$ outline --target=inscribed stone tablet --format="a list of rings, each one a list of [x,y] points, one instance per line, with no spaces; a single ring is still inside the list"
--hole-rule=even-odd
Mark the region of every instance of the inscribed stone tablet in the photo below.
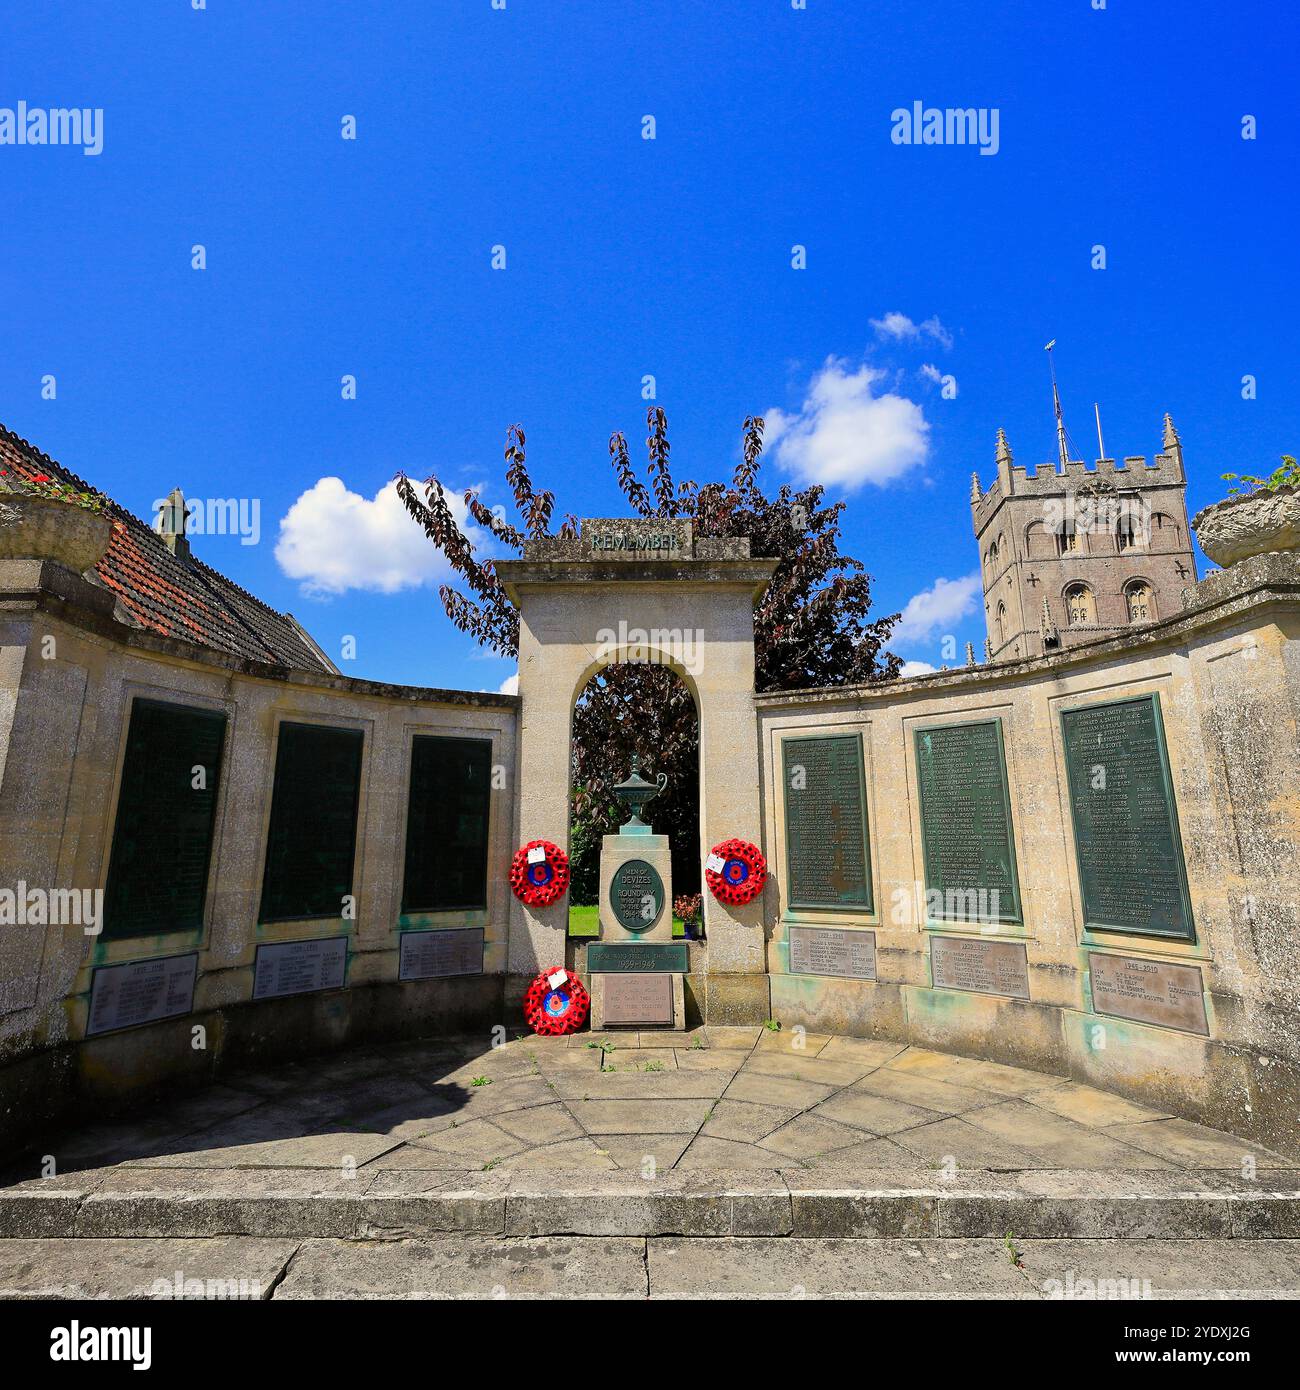
[[[192,1011],[198,960],[197,953],[100,967],[94,972],[87,1029],[87,1036],[183,1015]]]
[[[480,927],[403,932],[400,941],[399,980],[414,980],[437,977],[481,974],[483,970],[484,934]]]
[[[1017,922],[1021,920],[1017,871],[1000,719],[917,729],[914,736],[920,800],[927,914],[932,921]]]
[[[615,974],[604,977],[604,1023],[608,1026],[671,1026],[674,1021],[673,998],[673,977],[668,974]]]
[[[1086,929],[1195,938],[1184,865],[1158,700],[1151,695],[1063,711],[1061,716],[1070,801]]]
[[[345,980],[347,957],[347,937],[337,937],[263,945],[257,948],[253,998],[258,999],[318,991],[342,987]]]
[[[782,745],[787,855],[787,906],[792,909],[873,910],[862,745],[860,734],[785,738]]]
[[[876,980],[876,939],[873,931],[799,926],[791,925],[787,930],[789,946],[789,968],[792,973]]]
[[[1194,966],[1093,952],[1089,956],[1089,970],[1094,1011],[1135,1021],[1209,1036],[1201,970]]]
[[[973,937],[969,938],[934,936],[931,940],[931,962],[934,987],[1029,999],[1026,945],[1020,942]]]

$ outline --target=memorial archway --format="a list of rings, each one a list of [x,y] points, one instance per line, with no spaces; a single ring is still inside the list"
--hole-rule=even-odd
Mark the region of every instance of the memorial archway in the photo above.
[[[698,894],[701,889],[701,861],[708,847],[702,847],[699,814],[699,714],[691,687],[671,666],[632,660],[599,667],[581,688],[575,702],[572,737],[570,849],[572,906],[597,903],[600,836],[616,832],[628,815],[611,788],[627,776],[633,755],[639,756],[641,773],[653,781],[663,772],[667,783],[650,804],[648,818],[658,830],[671,836],[673,896]]]
[[[634,659],[671,667],[688,685],[699,714],[701,844],[706,846],[734,836],[761,844],[759,749],[754,705],[753,606],[779,562],[750,557],[748,539],[694,539],[689,519],[613,519],[583,521],[579,538],[547,538],[526,542],[523,559],[497,563],[497,573],[520,613],[518,794],[516,798],[516,843],[540,837],[568,846],[570,758],[574,702],[600,668]],[[761,899],[742,907],[723,906],[706,893],[707,1015],[716,1020],[763,1021],[768,1005]],[[539,908],[512,903],[507,967],[512,995],[539,969],[565,961],[568,903]]]

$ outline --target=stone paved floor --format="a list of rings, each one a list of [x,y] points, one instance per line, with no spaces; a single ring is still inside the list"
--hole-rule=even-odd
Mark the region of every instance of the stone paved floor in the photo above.
[[[1239,1139],[1058,1077],[892,1043],[745,1028],[706,1028],[690,1034],[583,1034],[556,1040],[521,1036],[494,1050],[479,1039],[451,1039],[364,1049],[227,1078],[205,1091],[120,1124],[91,1126],[50,1140],[4,1176],[6,1184],[38,1176],[42,1155],[51,1154],[63,1176],[91,1169],[244,1169],[423,1170],[594,1173],[630,1170],[647,1177],[659,1171],[886,1170],[1240,1170],[1246,1154],[1261,1168],[1294,1169],[1295,1162]]]

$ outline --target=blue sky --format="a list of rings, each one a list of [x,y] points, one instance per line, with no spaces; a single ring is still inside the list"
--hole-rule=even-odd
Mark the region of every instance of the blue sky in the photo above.
[[[938,665],[942,636],[983,643],[967,497],[972,469],[991,480],[995,429],[1005,426],[1019,464],[1051,459],[1055,440],[1043,343],[1054,337],[1067,422],[1083,453],[1096,456],[1091,404],[1100,401],[1108,454],[1152,454],[1168,409],[1184,440],[1192,512],[1223,494],[1222,470],[1264,471],[1298,445],[1296,20],[1286,6],[1026,0],[1007,4],[659,0],[434,0],[422,4],[144,0],[127,8],[62,1],[6,13],[0,106],[103,108],[103,151],[0,144],[0,420],[143,516],[173,484],[193,496],[259,499],[261,541],[198,536],[196,551],[277,608],[291,610],[350,674],[436,686],[498,689],[513,664],[482,659],[441,613],[435,567],[380,494],[399,467],[504,501],[500,459],[507,424],[524,423],[535,480],[577,515],[619,514],[605,443],[616,428],[643,458],[643,376],[654,375],[679,473],[705,480],[730,472],[746,414],[782,412],[767,469],[823,473],[849,505],[845,547],[874,574],[880,614],[917,604],[899,655]],[[998,110],[998,147],[895,145],[890,113],[913,104]],[[954,377],[957,397],[946,400],[933,375]],[[344,636],[356,637],[356,660],[339,660]]]

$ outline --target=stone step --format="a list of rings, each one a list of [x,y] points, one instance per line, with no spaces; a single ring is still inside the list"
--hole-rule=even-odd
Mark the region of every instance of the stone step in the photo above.
[[[819,1298],[1027,1300],[1296,1299],[1300,1294],[1297,1242],[1284,1240],[826,1238],[822,1239],[542,1236],[445,1235],[435,1238],[370,1241],[223,1236],[202,1238],[0,1239],[0,1299],[418,1299],[441,1298],[608,1300],[757,1298],[784,1301]]]
[[[349,1178],[334,1169],[172,1169],[126,1164],[116,1168],[30,1181],[0,1191],[0,1238],[198,1238],[224,1236],[390,1240],[449,1233],[523,1237],[738,1237],[968,1239],[1225,1239],[1300,1238],[1300,1171],[1268,1169],[1252,1182],[1231,1171],[1081,1170],[962,1171],[946,1181],[938,1171],[665,1171],[648,1181],[632,1173],[575,1174],[556,1171],[361,1170]]]

